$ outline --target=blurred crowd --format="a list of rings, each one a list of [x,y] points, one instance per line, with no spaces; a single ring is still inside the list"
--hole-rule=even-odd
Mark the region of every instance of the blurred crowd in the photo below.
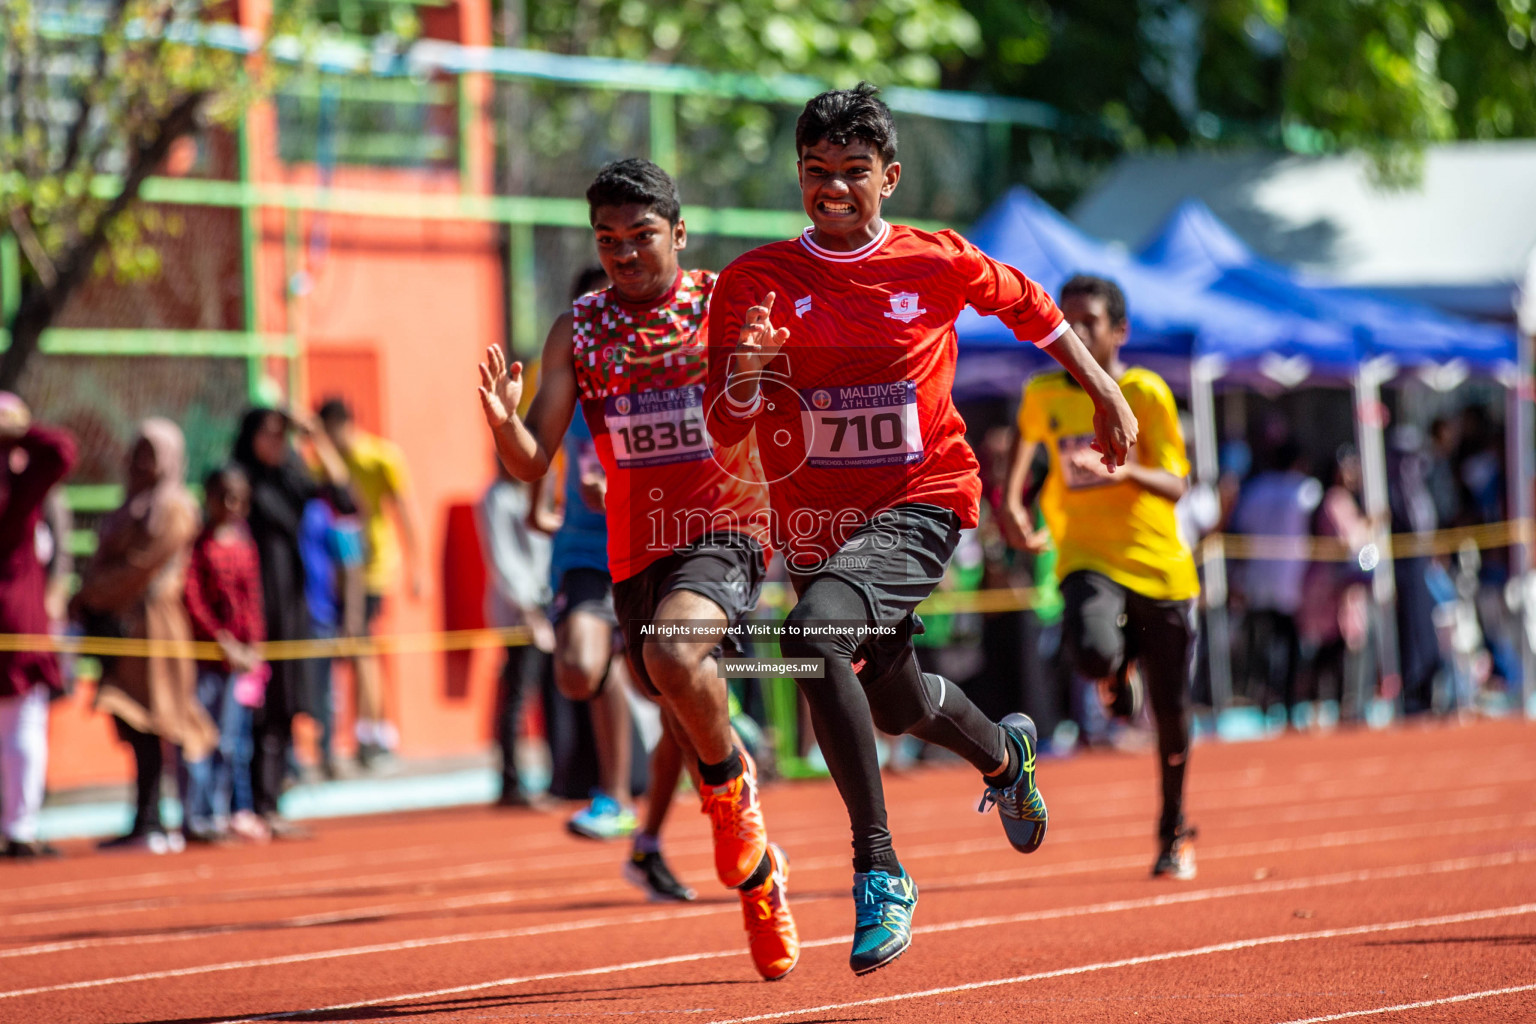
[[[279,796],[298,772],[293,725],[297,715],[309,715],[318,727],[318,770],[329,778],[339,775],[331,658],[261,659],[259,644],[367,634],[403,572],[416,596],[423,586],[406,467],[395,445],[359,430],[346,403],[328,399],[315,417],[267,408],[251,409],[242,419],[229,459],[201,480],[201,507],[186,483],[185,439],[178,425],[159,417],[143,421],[129,449],[122,503],[99,522],[92,556],[76,565],[68,557],[69,524],[58,486],[76,461],[76,444],[67,431],[37,422],[16,395],[0,394],[0,442],[5,458],[0,484],[0,635],[73,635],[147,642],[145,655],[101,654],[93,701],[132,752],[135,766],[134,818],[129,832],[101,843],[103,848],[177,852],[188,842],[264,841],[307,834],[279,813]],[[74,670],[51,650],[0,650],[0,780],[6,856],[18,859],[58,855],[37,833],[47,770],[49,703],[73,682]],[[393,749],[398,734],[384,716],[377,658],[352,657],[357,767],[366,771]],[[179,830],[162,820],[162,776],[173,768],[182,810]]]
[[[306,830],[280,814],[279,795],[308,770],[328,778],[376,768],[390,757],[398,736],[385,714],[378,658],[261,660],[261,642],[368,635],[389,592],[421,593],[421,559],[406,465],[394,444],[361,431],[343,401],[327,400],[314,416],[260,407],[245,414],[228,461],[202,479],[200,506],[186,484],[183,434],[167,419],[146,419],[129,451],[122,505],[99,522],[94,553],[78,565],[69,556],[70,517],[59,487],[77,457],[68,432],[34,421],[19,397],[0,393],[0,634],[73,634],[165,642],[146,657],[102,657],[94,701],[134,755],[134,825],[102,847],[174,853],[186,844],[304,837]],[[1227,443],[1217,488],[1193,487],[1178,508],[1191,547],[1213,532],[1229,537],[1231,651],[1213,652],[1204,629],[1195,679],[1195,703],[1210,705],[1212,656],[1230,659],[1234,706],[1256,708],[1273,728],[1318,728],[1396,715],[1464,715],[1508,709],[1519,689],[1519,654],[1506,548],[1429,544],[1390,563],[1396,621],[1377,614],[1380,533],[1426,536],[1444,528],[1503,522],[1507,518],[1503,429],[1482,406],[1471,405],[1422,431],[1401,425],[1388,434],[1388,509],[1374,518],[1365,511],[1360,456],[1346,444],[1317,461],[1281,428],[1257,444]],[[572,496],[592,487],[591,466],[570,460],[576,488],[530,488],[499,473],[478,506],[491,625],[526,627],[530,641],[507,649],[495,714],[502,764],[500,804],[525,807],[554,797],[592,800],[573,820],[607,838],[633,826],[632,798],[646,789],[646,752],[658,726],[621,688],[608,701],[574,700],[561,684],[550,617],[551,540]],[[1047,753],[1145,746],[1148,729],[1134,661],[1108,686],[1081,691],[1059,656],[1062,605],[1051,550],[1037,556],[1009,548],[997,523],[1012,434],[1001,426],[984,432],[978,450],[988,480],[981,525],[964,536],[942,589],[950,594],[1011,589],[1019,598],[1011,610],[958,610],[925,616],[916,644],[925,669],[956,679],[989,717],[1023,708],[1039,724]],[[47,768],[48,704],[68,686],[74,668],[49,652],[0,650],[0,777],[6,857],[54,856],[37,834]],[[759,680],[732,683],[736,726],[771,772],[773,728]],[[340,763],[335,659],[348,663],[356,761]],[[910,737],[887,744],[888,768],[907,768],[938,755]],[[318,763],[309,770],[295,753],[294,720],[302,714],[314,720]],[[183,810],[179,830],[161,820],[162,777],[171,770]],[[524,748],[529,697],[539,702],[541,757]],[[801,710],[798,753],[814,766],[818,758]],[[192,660],[174,645],[204,640],[216,654]],[[775,621],[784,609],[764,605],[759,616]],[[1243,536],[1263,542],[1245,553]]]
[[[1374,517],[1366,513],[1360,457],[1351,443],[1311,456],[1281,419],[1268,423],[1259,442],[1229,441],[1221,450],[1218,486],[1193,485],[1178,507],[1181,530],[1192,549],[1210,534],[1225,536],[1229,649],[1213,652],[1210,632],[1202,621],[1193,696],[1196,707],[1213,705],[1211,658],[1222,657],[1230,667],[1230,706],[1260,711],[1269,729],[1308,729],[1426,715],[1457,716],[1504,713],[1517,705],[1521,689],[1517,597],[1512,591],[1509,548],[1498,542],[1480,545],[1438,531],[1503,523],[1508,519],[1503,426],[1481,404],[1434,419],[1427,431],[1401,424],[1387,435],[1387,507]],[[1001,688],[998,707],[1015,700],[1049,732],[1057,724],[1054,750],[1121,745],[1125,731],[1136,736],[1142,701],[1135,665],[1127,666],[1108,694],[1075,694],[1070,676],[1058,663],[1060,600],[1055,591],[1051,552],[1035,558],[1007,549],[994,525],[1009,432],[999,427],[986,436],[983,464],[994,468],[979,536],[988,586],[1033,587],[1031,611],[978,617],[979,648],[987,655],[968,687]],[[1396,615],[1384,622],[1375,594],[1390,583]],[[1381,554],[1386,531],[1397,537],[1390,571]],[[1022,649],[1023,678],[1008,669],[1019,645]]]
[[[1246,445],[1229,445],[1223,453],[1218,528],[1230,534],[1320,540],[1309,557],[1252,557],[1233,562],[1231,610],[1240,623],[1233,648],[1235,700],[1272,711],[1279,721],[1296,727],[1316,722],[1319,706],[1345,723],[1362,722],[1374,701],[1386,700],[1402,716],[1505,710],[1520,692],[1520,661],[1508,547],[1450,541],[1436,531],[1503,523],[1508,519],[1504,431],[1483,406],[1472,403],[1456,414],[1435,418],[1427,432],[1406,424],[1389,431],[1386,457],[1387,508],[1371,517],[1363,502],[1361,461],[1351,444],[1311,466],[1296,440],[1283,435],[1252,458]],[[1374,614],[1373,591],[1386,583],[1395,595],[1396,618],[1389,622]],[[1384,529],[1399,538],[1388,581],[1381,581],[1379,540]],[[1388,643],[1395,657],[1382,657]]]

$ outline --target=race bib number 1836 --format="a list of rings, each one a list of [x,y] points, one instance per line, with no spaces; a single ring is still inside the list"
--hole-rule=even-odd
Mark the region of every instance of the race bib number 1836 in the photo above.
[[[863,467],[902,464],[920,461],[924,452],[918,414],[916,383],[910,380],[883,384],[806,389],[800,393],[804,401],[802,419],[807,446],[807,465],[823,468]]]
[[[693,385],[679,388],[655,390],[609,396],[604,401],[604,416],[617,465],[622,468],[635,468],[701,460],[709,457],[711,448],[704,421],[704,385]]]

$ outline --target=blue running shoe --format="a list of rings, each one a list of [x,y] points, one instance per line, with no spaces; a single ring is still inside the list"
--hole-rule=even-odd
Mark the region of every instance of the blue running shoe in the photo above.
[[[1021,713],[1012,713],[1003,718],[1000,724],[1008,734],[1013,756],[1023,768],[1013,784],[1003,787],[989,786],[983,795],[977,811],[984,813],[994,805],[998,808],[1006,836],[1013,847],[1023,853],[1033,853],[1042,843],[1047,830],[1048,814],[1045,803],[1035,783],[1035,771],[1037,747],[1037,733],[1033,720]]]
[[[853,895],[856,908],[856,924],[849,964],[855,974],[864,975],[890,963],[900,956],[911,944],[911,916],[918,900],[918,888],[904,869],[898,877],[883,871],[859,872],[854,875]]]
[[[610,796],[599,790],[593,790],[590,804],[567,821],[567,828],[571,833],[588,839],[609,840],[628,837],[637,829],[638,823],[633,811],[626,809]]]

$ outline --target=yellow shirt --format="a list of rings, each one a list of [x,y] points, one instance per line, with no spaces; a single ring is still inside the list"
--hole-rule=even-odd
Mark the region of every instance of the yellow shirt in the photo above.
[[[351,450],[343,455],[351,477],[352,488],[361,506],[368,552],[365,573],[366,588],[369,593],[382,594],[391,589],[398,579],[402,558],[394,524],[383,508],[385,498],[400,500],[408,488],[408,475],[403,456],[398,446],[389,441],[358,431]]]
[[[1174,503],[1120,477],[1105,479],[1071,464],[1073,453],[1088,448],[1094,437],[1092,400],[1063,370],[1037,376],[1026,385],[1018,423],[1023,441],[1043,443],[1049,451],[1050,471],[1040,497],[1040,506],[1058,549],[1057,577],[1081,570],[1097,571],[1138,594],[1157,600],[1185,600],[1199,594],[1194,558],[1177,533]],[[1133,366],[1119,380],[1120,387],[1139,423],[1140,434],[1131,456],[1145,465],[1187,477],[1190,468],[1171,390],[1156,373]]]

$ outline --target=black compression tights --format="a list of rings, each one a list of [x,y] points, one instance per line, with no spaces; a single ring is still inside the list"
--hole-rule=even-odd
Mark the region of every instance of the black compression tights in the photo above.
[[[832,777],[847,808],[852,829],[855,871],[885,870],[895,873],[899,868],[888,827],[872,723],[889,734],[910,734],[959,754],[984,774],[996,772],[1005,759],[1005,732],[979,711],[957,686],[940,676],[921,672],[907,632],[859,645],[854,635],[811,636],[793,635],[795,630],[826,622],[873,624],[864,600],[852,586],[833,577],[818,577],[806,587],[787,619],[781,650],[785,658],[824,658],[825,678],[797,680],[808,704],[813,728]],[[857,676],[850,662],[862,656],[866,662]]]

